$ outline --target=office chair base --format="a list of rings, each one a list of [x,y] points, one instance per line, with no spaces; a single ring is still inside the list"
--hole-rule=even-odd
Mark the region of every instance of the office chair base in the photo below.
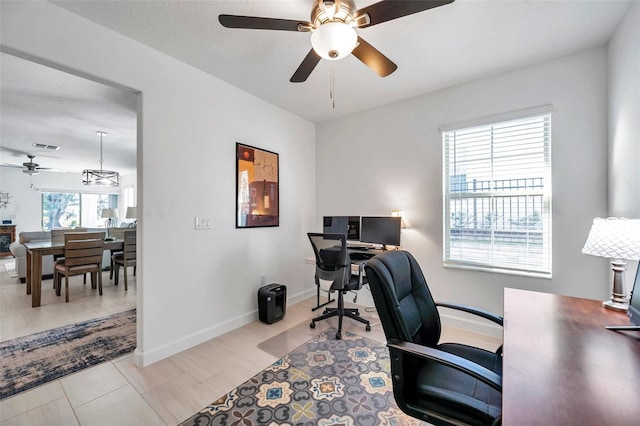
[[[348,317],[364,324],[365,324],[365,330],[370,333],[371,329],[370,322],[359,315],[359,310],[355,308],[345,308],[341,311],[343,312],[343,317]],[[310,328],[314,329],[316,326],[316,321],[320,321],[331,317],[338,316],[339,318],[339,312],[338,308],[327,308],[322,315],[312,319],[310,324]],[[342,319],[340,318],[338,331],[336,333],[336,339],[341,341],[342,335],[342,331],[341,327]]]

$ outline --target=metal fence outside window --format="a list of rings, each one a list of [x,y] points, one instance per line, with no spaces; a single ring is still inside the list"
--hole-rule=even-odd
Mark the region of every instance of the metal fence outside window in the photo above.
[[[543,223],[542,219],[544,178],[540,177],[494,180],[475,180],[467,181],[465,175],[458,175],[450,177],[450,235],[452,241],[490,242],[512,244],[524,243],[541,245],[543,241]]]

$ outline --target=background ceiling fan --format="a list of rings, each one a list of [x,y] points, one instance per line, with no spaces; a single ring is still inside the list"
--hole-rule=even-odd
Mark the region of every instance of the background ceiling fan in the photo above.
[[[381,77],[385,77],[397,70],[397,65],[363,39],[356,33],[355,28],[361,29],[451,3],[455,0],[384,0],[358,10],[355,7],[353,0],[316,0],[312,6],[310,22],[285,19],[243,16],[222,14],[218,18],[223,27],[234,28],[310,32],[312,48],[289,81],[296,83],[305,81],[321,59],[338,60],[352,54]]]
[[[52,168],[41,167],[36,163],[33,160],[36,156],[31,154],[26,154],[30,161],[22,163],[22,165],[18,165],[5,163],[0,163],[0,166],[5,167],[15,168],[19,168],[23,169],[22,172],[31,175],[37,175],[40,171],[59,172],[66,172],[63,170]]]

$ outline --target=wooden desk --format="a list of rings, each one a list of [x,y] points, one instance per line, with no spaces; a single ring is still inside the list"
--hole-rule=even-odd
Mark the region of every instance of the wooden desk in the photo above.
[[[637,425],[640,420],[640,332],[616,332],[604,329],[605,325],[630,325],[625,314],[604,309],[599,301],[506,288],[504,294],[503,426],[540,425]]]
[[[42,272],[42,257],[45,255],[64,255],[64,244],[54,244],[51,242],[36,242],[34,243],[24,243],[26,250],[26,261],[27,265],[26,278],[26,288],[27,294],[32,294],[32,307],[39,307],[41,303]],[[116,240],[114,241],[105,241],[104,250],[124,250],[124,240]]]

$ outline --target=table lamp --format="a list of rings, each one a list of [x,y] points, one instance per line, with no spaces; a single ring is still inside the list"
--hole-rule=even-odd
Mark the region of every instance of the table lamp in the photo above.
[[[127,207],[125,218],[128,219],[134,219],[134,221],[129,225],[132,226],[132,227],[136,225],[137,213],[137,206],[132,206],[134,207]]]
[[[101,214],[101,218],[107,219],[105,222],[105,227],[107,228],[115,226],[115,218],[117,218],[117,213],[116,209],[110,208],[103,208]]]
[[[400,217],[401,219],[401,228],[403,229],[408,227],[405,219],[404,212],[401,210],[394,210],[391,212],[391,216],[394,217]]]
[[[618,311],[626,311],[628,307],[628,300],[625,290],[624,280],[626,264],[623,260],[640,260],[640,219],[610,218],[595,218],[582,252],[591,255],[610,258],[613,272],[613,286],[611,299],[603,302],[603,307]]]

